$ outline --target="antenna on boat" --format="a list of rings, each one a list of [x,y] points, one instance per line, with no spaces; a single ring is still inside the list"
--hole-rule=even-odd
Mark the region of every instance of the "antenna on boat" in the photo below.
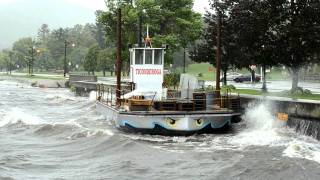
[[[147,37],[145,39],[145,47],[149,47],[152,48],[152,38],[149,37],[149,27],[147,24]]]

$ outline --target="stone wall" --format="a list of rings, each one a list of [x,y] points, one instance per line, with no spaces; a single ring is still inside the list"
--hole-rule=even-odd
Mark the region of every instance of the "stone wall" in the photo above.
[[[276,115],[278,113],[285,113],[289,115],[289,118],[286,125],[294,129],[298,132],[306,135],[311,136],[319,140],[320,140],[320,101],[298,100],[293,100],[286,98],[270,98],[258,96],[241,96],[241,106],[244,111],[247,108],[249,103],[259,103],[269,101],[272,106],[272,113]]]

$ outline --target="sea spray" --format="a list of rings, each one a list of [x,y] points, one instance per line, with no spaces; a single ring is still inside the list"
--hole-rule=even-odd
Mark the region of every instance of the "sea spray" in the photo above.
[[[269,102],[263,101],[261,102],[253,102],[249,104],[245,113],[242,118],[243,118],[245,125],[246,123],[246,128],[242,129],[240,133],[232,138],[231,143],[237,144],[241,146],[260,145],[279,145],[284,142],[282,136],[278,134],[279,130],[284,127],[285,123],[276,119],[271,110],[272,104]]]
[[[96,101],[97,99],[97,92],[95,91],[90,91],[89,96],[89,101]]]

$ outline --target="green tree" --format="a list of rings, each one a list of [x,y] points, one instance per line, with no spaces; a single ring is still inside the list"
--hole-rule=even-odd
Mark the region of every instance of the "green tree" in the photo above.
[[[95,45],[91,47],[86,55],[84,65],[84,69],[90,74],[91,71],[94,76],[96,69],[97,71],[97,62],[100,49],[98,45]]]
[[[292,90],[298,89],[299,73],[299,69],[303,66],[310,63],[317,61],[319,62],[320,42],[320,13],[319,9],[320,5],[320,1],[315,1],[303,0],[299,1],[295,0],[281,0],[281,6],[278,7],[282,12],[279,17],[280,22],[276,29],[277,37],[276,42],[277,50],[276,52],[277,58],[283,65],[287,66],[291,74],[292,78]]]
[[[110,44],[115,44],[116,40],[116,32],[117,8],[121,7],[123,12],[123,28],[125,31],[123,39],[123,45],[138,43],[138,21],[140,16],[143,21],[143,30],[146,31],[147,24],[150,29],[150,34],[153,39],[153,46],[159,47],[163,44],[168,44],[170,47],[166,54],[166,63],[168,64],[172,63],[172,57],[173,53],[182,47],[186,47],[195,40],[197,39],[201,32],[203,27],[202,19],[200,14],[193,11],[193,0],[178,0],[174,1],[168,0],[131,0],[127,1],[113,0],[107,0],[106,2],[108,10],[102,13],[97,17],[99,22],[100,22],[104,25],[106,33],[106,41]],[[127,62],[129,58],[127,46],[123,46],[124,55],[123,60]]]
[[[221,68],[224,73],[224,84],[226,84],[226,73],[229,68],[242,67],[243,57],[240,53],[239,48],[237,48],[236,36],[236,29],[230,13],[233,6],[226,1],[221,1],[218,3],[211,3],[211,9],[215,11],[214,13],[207,11],[204,17],[204,21],[206,25],[205,31],[203,33],[200,40],[191,50],[190,57],[193,61],[198,62],[208,62],[213,65],[217,64],[216,63],[216,53],[218,20],[221,22],[221,40],[222,38],[221,47],[222,51],[221,58]],[[217,15],[216,10],[218,10],[220,14],[220,19]]]
[[[108,48],[110,49],[104,49],[99,51],[98,58],[98,69],[103,71],[103,76],[105,76],[106,71],[110,71],[112,77],[113,74],[115,62],[116,57],[114,49]]]
[[[10,54],[9,56],[10,50],[6,49],[5,49],[1,51],[0,56],[0,62],[1,70],[4,69],[6,69],[6,72],[9,73],[10,56]]]
[[[41,43],[45,43],[47,40],[48,36],[50,32],[50,30],[48,24],[42,24],[38,31],[38,39]]]

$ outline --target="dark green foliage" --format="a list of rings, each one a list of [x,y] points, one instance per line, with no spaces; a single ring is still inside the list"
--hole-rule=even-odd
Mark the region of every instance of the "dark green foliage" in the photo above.
[[[201,15],[192,11],[193,4],[193,0],[178,0],[174,1],[164,0],[146,0],[124,1],[120,4],[118,0],[106,0],[108,11],[103,12],[102,14],[98,16],[98,20],[104,25],[106,33],[106,41],[110,44],[115,44],[116,40],[116,14],[118,7],[122,7],[124,36],[123,37],[123,52],[127,52],[127,44],[138,44],[138,23],[139,17],[141,17],[143,26],[143,38],[145,38],[147,26],[148,24],[150,29],[150,34],[153,39],[153,45],[156,47],[160,47],[164,44],[168,44],[170,47],[166,54],[166,63],[168,64],[172,63],[173,57],[172,58],[173,53],[181,47],[187,47],[187,45],[191,43],[199,37],[202,29],[202,22]],[[128,54],[124,54],[123,61],[128,61]],[[132,5],[134,1],[135,6]]]
[[[84,65],[84,69],[90,73],[91,71],[92,73],[93,75],[94,73],[98,68],[97,67],[98,57],[100,50],[99,46],[97,45],[95,45],[91,47],[86,55]]]
[[[33,39],[29,37],[20,39],[14,42],[12,50],[14,51],[13,65],[15,68],[18,64],[20,68],[26,68],[31,63],[31,59],[32,53],[31,48],[34,47],[34,69],[42,71],[43,70],[58,70],[62,71],[63,67],[64,57],[64,51],[65,41],[67,41],[67,63],[72,65],[68,67],[71,71],[76,69],[76,67],[80,68],[83,66],[84,60],[89,48],[93,45],[98,43],[99,37],[101,42],[105,40],[101,40],[102,33],[97,26],[91,24],[81,25],[76,25],[71,28],[62,28],[50,30],[48,25],[44,24],[39,28],[38,39]],[[71,46],[75,43],[75,47]],[[104,44],[100,42],[99,44]]]
[[[212,9],[218,8],[222,15],[222,68],[226,69],[231,66],[242,67],[248,68],[248,65],[254,64],[274,66],[275,65],[284,65],[288,67],[293,79],[292,89],[298,88],[298,71],[301,66],[314,62],[319,62],[320,42],[320,1],[304,0],[299,1],[293,0],[267,0],[263,1],[249,0],[224,0],[219,3],[212,3]],[[215,63],[215,52],[217,19],[216,15],[208,12],[205,17],[205,21],[207,25],[201,41],[191,53],[191,57],[194,61]]]
[[[116,60],[116,57],[115,50],[110,48],[108,49],[104,49],[99,51],[98,58],[98,70],[99,70],[103,71],[103,75],[105,76],[105,72],[108,71],[112,74],[114,72],[114,68]]]

